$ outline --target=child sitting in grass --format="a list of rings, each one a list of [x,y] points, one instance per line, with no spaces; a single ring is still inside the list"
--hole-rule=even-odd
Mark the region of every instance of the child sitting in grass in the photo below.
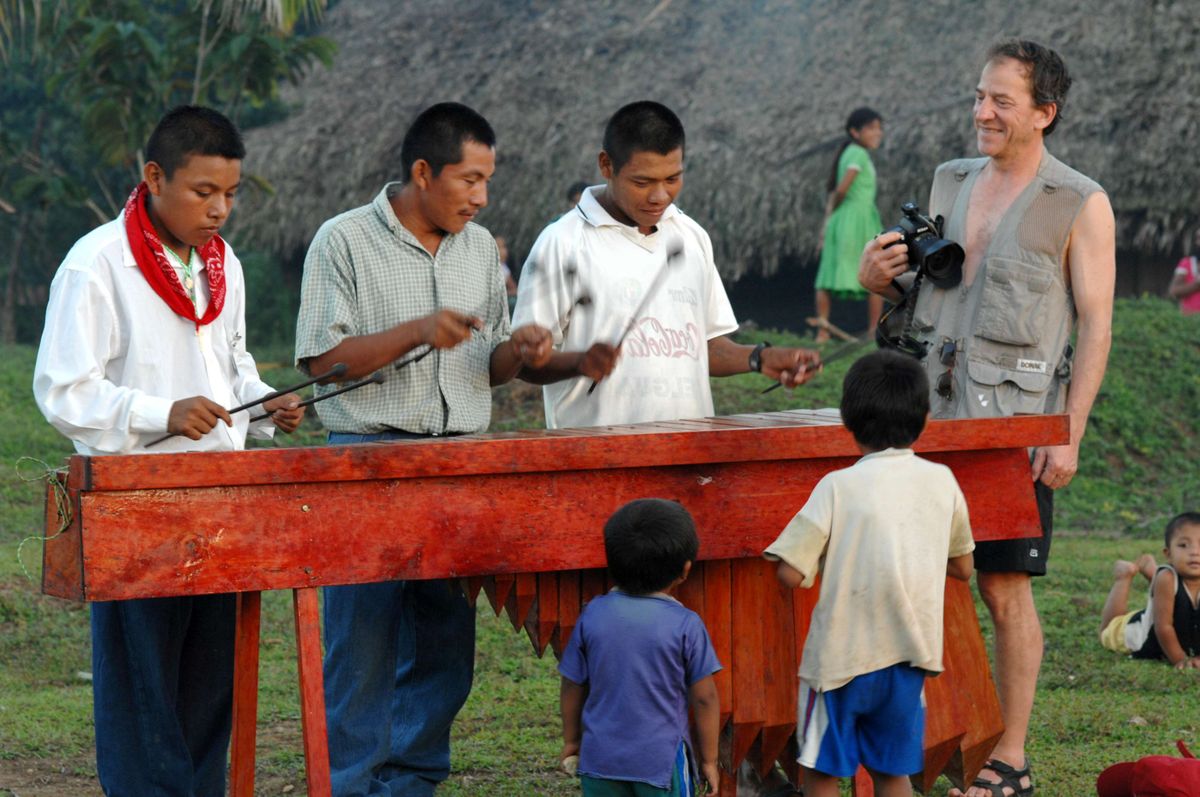
[[[929,411],[929,386],[924,371],[915,359],[889,351],[877,351],[858,360],[845,376],[840,407],[842,420],[865,455],[849,468],[831,472],[819,481],[805,504],[763,555],[780,562],[778,577],[788,587],[811,587],[822,573],[819,595],[802,654],[797,735],[806,797],[838,797],[840,778],[852,777],[860,764],[868,769],[879,797],[906,797],[913,793],[907,776],[923,769],[924,678],[942,671],[944,590],[946,575],[965,580],[972,574],[974,546],[964,497],[949,467],[916,457],[911,447],[924,427]]]
[[[564,764],[575,755],[585,797],[690,797],[696,793],[695,762],[688,735],[688,707],[694,710],[699,769],[713,796],[718,788],[719,701],[712,675],[721,668],[701,618],[672,597],[670,592],[687,578],[700,546],[691,516],[679,503],[660,499],[640,499],[621,507],[603,528],[608,569],[616,588],[589,602],[580,616],[560,661]]]
[[[1185,512],[1172,519],[1166,526],[1164,554],[1168,563],[1159,566],[1152,555],[1146,553],[1134,562],[1119,559],[1114,566],[1114,582],[1102,611],[1100,640],[1107,649],[1141,659],[1166,659],[1177,669],[1200,668],[1200,512]],[[1127,613],[1128,595],[1135,575],[1140,572],[1151,584],[1146,609]]]

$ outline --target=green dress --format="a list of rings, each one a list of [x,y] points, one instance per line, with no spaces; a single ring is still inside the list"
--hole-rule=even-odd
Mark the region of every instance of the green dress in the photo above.
[[[838,299],[863,299],[868,294],[857,281],[859,260],[865,244],[883,229],[876,203],[876,172],[867,150],[857,143],[851,143],[845,149],[838,160],[837,179],[839,184],[849,168],[858,167],[858,175],[851,184],[845,198],[832,214],[826,223],[823,248],[815,285],[816,289],[829,291]]]

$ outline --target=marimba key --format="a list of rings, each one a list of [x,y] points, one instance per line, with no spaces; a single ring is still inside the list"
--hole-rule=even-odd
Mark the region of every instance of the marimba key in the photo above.
[[[483,585],[483,591],[487,596],[497,618],[504,609],[515,582],[515,574],[508,573],[485,577]]]
[[[773,564],[760,559],[733,560],[731,565],[733,602],[738,608],[736,623],[731,629],[733,654],[733,732],[731,764],[735,767],[741,763],[758,737],[766,717],[766,696],[761,687],[765,677],[763,626],[762,618],[768,613],[767,602],[775,594],[764,574],[773,570]]]
[[[788,739],[786,746],[777,760],[785,774],[791,783],[800,786],[802,781],[802,769],[798,761],[799,749],[796,735],[793,733]]]
[[[940,676],[925,679],[925,693],[927,708],[924,735],[924,755],[922,772],[911,777],[914,787],[923,793],[928,792],[956,752],[965,736],[967,723],[956,698],[953,677],[944,671]]]
[[[474,606],[477,601],[478,597],[486,579],[482,577],[468,577],[461,579],[464,593],[469,603]]]
[[[592,598],[606,593],[606,570],[597,568],[585,570],[581,572],[580,612]]]
[[[537,575],[529,573],[520,573],[515,576],[514,586],[504,604],[507,615],[514,629],[518,631],[522,629],[536,598],[537,590]]]
[[[733,604],[730,560],[709,560],[704,563],[703,575],[705,599],[702,615],[717,657],[724,668],[714,676],[721,708],[721,721],[722,727],[732,717],[733,694],[732,680],[733,656],[731,631]]]
[[[686,607],[695,612],[702,618],[704,617],[704,563],[700,561],[695,561],[692,566],[689,576],[675,591],[675,597]]]
[[[537,655],[542,656],[558,624],[558,573],[540,573],[536,575],[537,581],[536,598],[525,622],[525,629]]]
[[[793,590],[782,586],[776,581],[768,591],[767,612],[763,615],[764,631],[764,674],[763,689],[766,694],[766,714],[761,736],[761,758],[758,774],[765,777],[785,750],[788,741],[795,733],[798,684],[794,641]],[[767,575],[773,578],[776,566],[769,563]]]
[[[580,601],[580,571],[564,571],[559,573],[558,594],[559,608],[557,626],[551,637],[551,643],[556,657],[560,658],[574,628],[578,618],[581,606]]]

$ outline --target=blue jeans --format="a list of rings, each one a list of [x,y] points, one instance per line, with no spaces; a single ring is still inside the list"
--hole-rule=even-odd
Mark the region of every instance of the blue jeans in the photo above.
[[[323,590],[325,646],[324,678],[333,796],[344,797],[431,795],[450,772],[450,728],[469,693],[473,675],[476,614],[453,580],[428,580],[328,587]],[[357,435],[330,433],[329,443],[341,444],[417,437],[400,433]]]
[[[107,797],[221,797],[225,792],[226,756],[231,726],[234,634],[236,615],[235,595],[208,595],[92,603],[91,611],[94,711],[98,777]]]

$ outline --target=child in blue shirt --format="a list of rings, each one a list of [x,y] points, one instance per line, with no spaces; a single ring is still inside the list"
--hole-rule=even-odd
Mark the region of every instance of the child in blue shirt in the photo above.
[[[678,503],[660,499],[639,499],[620,508],[606,523],[604,533],[608,569],[616,587],[607,594],[593,599],[583,610],[560,661],[564,762],[576,755],[584,797],[659,797],[690,797],[696,793],[695,764],[713,796],[718,792],[719,701],[712,674],[721,669],[701,617],[675,600],[669,593],[687,578],[700,546],[691,515]],[[694,711],[698,757],[692,752],[688,731],[688,706]]]

